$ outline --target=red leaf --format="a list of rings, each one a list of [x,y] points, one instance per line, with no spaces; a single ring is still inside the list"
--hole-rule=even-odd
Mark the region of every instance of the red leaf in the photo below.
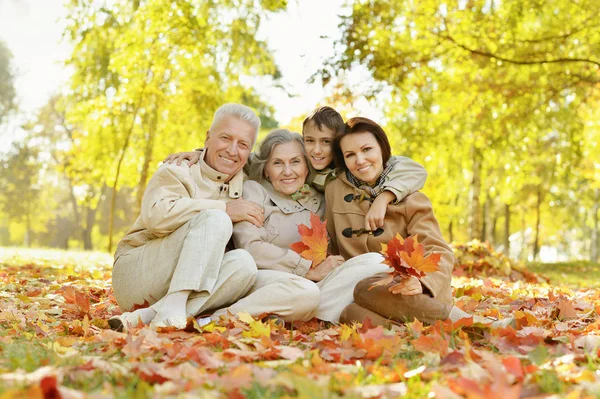
[[[416,339],[412,341],[412,345],[414,346],[416,350],[424,352],[428,352],[439,353],[443,358],[448,353],[449,345],[450,344],[448,340],[443,338],[439,333],[435,332],[433,334],[427,335],[423,335]]]
[[[506,370],[507,371],[517,377],[518,381],[522,381],[524,377],[524,371],[521,362],[518,358],[514,357],[508,357],[501,360]]]
[[[57,380],[56,376],[46,376],[41,379],[40,383],[40,387],[43,393],[44,399],[60,399],[63,397],[57,387]]]
[[[298,225],[298,231],[301,237],[301,241],[291,244],[290,248],[301,255],[304,259],[311,260],[313,268],[325,260],[327,256],[328,240],[326,226],[326,222],[321,222],[317,214],[311,213],[310,220],[311,228],[303,224]]]
[[[58,291],[65,299],[67,303],[74,304],[76,305],[78,311],[82,314],[88,314],[90,310],[90,301],[89,297],[74,287],[72,286],[66,286],[59,289]]]

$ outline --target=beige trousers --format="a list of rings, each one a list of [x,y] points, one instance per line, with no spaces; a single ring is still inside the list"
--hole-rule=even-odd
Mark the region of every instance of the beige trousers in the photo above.
[[[378,273],[390,270],[389,266],[382,264],[384,259],[382,255],[378,253],[367,253],[352,258],[328,274],[324,279],[317,283],[321,293],[321,302],[313,316],[323,320],[333,322],[338,322],[341,314],[345,307],[354,301],[353,293],[357,283],[366,278]]]
[[[310,319],[320,303],[320,290],[315,283],[303,277],[285,272],[272,270],[258,270],[255,283],[249,291],[248,295],[226,309],[221,309],[213,314],[217,316],[229,312],[233,314],[240,312],[247,312],[254,317],[266,313],[280,315],[286,322],[297,321],[306,321]]]
[[[204,210],[167,236],[153,240],[140,247],[132,249],[119,257],[114,264],[112,280],[115,297],[120,307],[127,311],[132,310],[135,305],[150,304],[157,312],[164,297],[169,293],[184,290],[193,290],[187,302],[187,316],[193,316],[206,311],[218,309],[231,304],[242,298],[252,287],[255,281],[257,271],[255,262],[246,250],[236,250],[225,253],[225,248],[232,234],[232,222],[228,215],[220,210]]]

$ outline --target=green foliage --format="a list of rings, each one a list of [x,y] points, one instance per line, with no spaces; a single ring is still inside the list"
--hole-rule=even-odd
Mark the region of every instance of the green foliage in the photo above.
[[[452,239],[496,239],[494,223],[501,218],[503,205],[511,205],[513,226],[521,218],[539,234],[532,244],[534,254],[538,251],[540,238],[547,239],[557,232],[547,215],[557,213],[553,203],[557,194],[567,192],[582,193],[578,189],[593,182],[589,172],[573,180],[583,164],[588,171],[598,169],[594,156],[597,151],[600,134],[597,125],[597,86],[600,67],[600,19],[595,1],[572,2],[557,0],[514,0],[498,2],[475,0],[461,2],[390,0],[375,1],[358,0],[351,3],[351,13],[342,21],[342,37],[337,44],[337,51],[320,72],[325,82],[342,76],[359,65],[369,71],[376,83],[367,95],[375,95],[383,89],[390,93],[386,108],[387,128],[395,152],[406,154],[422,161],[429,172],[429,180],[425,191],[430,195],[442,225]],[[538,228],[537,212],[543,216]]]
[[[136,202],[132,214],[137,213],[147,181],[165,155],[172,152],[201,146],[216,107],[226,102],[241,102],[253,107],[269,125],[274,125],[272,108],[260,98],[250,82],[250,76],[256,81],[277,79],[280,74],[266,43],[256,38],[262,17],[285,8],[286,2],[265,2],[264,7],[257,7],[254,1],[201,2],[189,1],[172,2],[164,0],[118,1],[102,6],[91,0],[70,3],[67,34],[75,47],[67,64],[74,68],[66,116],[67,122],[75,127],[73,132],[78,149],[71,152],[73,165],[89,165],[101,178],[101,182],[112,188],[109,233],[112,237],[116,193],[122,186],[136,188]]]

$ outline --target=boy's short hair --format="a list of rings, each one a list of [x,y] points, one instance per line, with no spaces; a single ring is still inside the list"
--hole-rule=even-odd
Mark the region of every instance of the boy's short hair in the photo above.
[[[313,122],[320,131],[324,126],[334,131],[336,135],[344,131],[345,125],[344,121],[340,113],[333,108],[328,106],[323,106],[317,108],[311,112],[303,122],[302,128],[303,134],[306,127],[309,123]]]

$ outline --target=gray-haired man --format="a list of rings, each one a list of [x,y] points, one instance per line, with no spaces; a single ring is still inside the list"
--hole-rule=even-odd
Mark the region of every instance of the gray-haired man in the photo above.
[[[257,269],[253,258],[244,250],[224,251],[232,233],[232,222],[246,220],[260,227],[263,222],[263,212],[259,205],[241,199],[244,176],[242,169],[249,156],[260,126],[260,120],[250,108],[239,104],[225,104],[216,111],[206,139],[205,149],[199,162],[191,167],[163,164],[149,182],[144,194],[141,212],[131,229],[119,244],[116,251],[112,282],[115,296],[120,307],[128,312],[110,319],[109,323],[113,329],[121,330],[129,324],[137,325],[140,320],[155,327],[173,326],[179,328],[185,327],[187,317],[223,307],[240,299],[248,292],[255,282]],[[143,305],[152,305],[132,311]]]

